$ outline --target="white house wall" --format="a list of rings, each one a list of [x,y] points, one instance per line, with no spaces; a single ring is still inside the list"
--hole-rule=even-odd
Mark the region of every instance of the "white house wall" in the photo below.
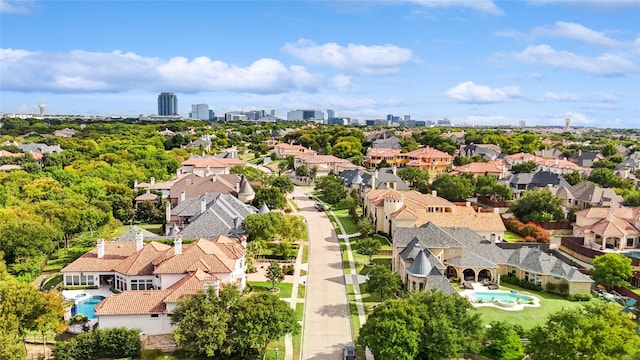
[[[98,325],[100,329],[124,327],[131,329],[139,329],[144,333],[150,335],[168,334],[172,333],[173,328],[171,325],[169,316],[165,314],[158,314],[158,318],[152,318],[150,314],[146,314],[142,315],[103,315],[98,317]]]

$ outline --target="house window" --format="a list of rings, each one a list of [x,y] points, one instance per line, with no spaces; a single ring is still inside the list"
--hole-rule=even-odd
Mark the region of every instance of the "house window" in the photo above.
[[[452,255],[456,255],[456,250],[458,249],[449,249],[449,254]]]
[[[132,279],[131,282],[131,290],[148,290],[153,289],[153,280],[151,279]]]
[[[93,275],[67,275],[66,278],[66,284],[69,286],[93,286],[94,284],[94,279]]]
[[[151,314],[151,318],[158,318],[159,316],[159,314]]]

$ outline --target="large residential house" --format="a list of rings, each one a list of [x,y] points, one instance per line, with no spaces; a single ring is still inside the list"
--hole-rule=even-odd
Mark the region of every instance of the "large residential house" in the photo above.
[[[405,166],[412,167],[417,167],[428,172],[432,179],[433,178],[440,174],[449,171],[452,167],[453,156],[441,151],[427,146],[407,153],[405,154],[409,159]]]
[[[400,143],[400,139],[395,136],[392,136],[387,138],[379,139],[374,140],[372,144],[372,148],[382,148],[397,149],[401,149],[402,147]]]
[[[206,193],[218,193],[229,194],[234,196],[244,203],[250,203],[255,197],[255,192],[245,177],[233,174],[212,174],[203,177],[196,174],[191,173],[174,182],[169,192],[169,199],[172,207],[175,207],[186,199],[190,199],[197,198]]]
[[[165,232],[172,235],[179,234],[186,238],[212,238],[221,235],[237,237],[244,232],[241,224],[247,216],[259,212],[255,207],[245,204],[232,195],[221,193],[206,193],[197,198],[186,198],[173,208],[166,206],[166,224]]]
[[[365,156],[363,161],[365,167],[370,168],[375,168],[379,166],[384,161],[389,166],[404,167],[409,160],[409,159],[406,153],[402,153],[402,149],[390,148],[368,148]]]
[[[471,143],[469,144],[460,146],[459,153],[461,156],[465,156],[469,157],[475,155],[477,155],[487,160],[492,161],[496,160],[501,153],[500,146],[492,144],[477,144]]]
[[[568,160],[575,163],[579,166],[588,168],[592,167],[593,163],[597,161],[604,160],[605,158],[601,153],[592,151],[585,151],[579,150],[578,153],[568,158]]]
[[[592,169],[590,168],[580,166],[576,164],[565,159],[540,159],[536,160],[537,166],[536,171],[547,171],[558,174],[568,174],[576,171],[582,175],[587,176],[591,173]]]
[[[499,180],[500,183],[507,184],[514,194],[517,199],[524,191],[542,188],[552,188],[565,187],[567,188],[571,186],[560,174],[554,173],[547,171],[540,171],[532,173],[520,173],[511,175]]]
[[[280,143],[275,145],[274,145],[273,149],[277,155],[281,158],[285,158],[289,156],[293,156],[295,157],[301,155],[317,155],[317,152],[309,148],[299,145],[284,143]]]
[[[344,170],[348,169],[361,168],[348,160],[339,158],[332,155],[297,155],[294,164],[295,169],[303,165],[304,165],[310,170],[315,169],[316,173],[316,177],[326,176],[331,172],[338,174]]]
[[[431,222],[439,226],[461,226],[470,228],[481,236],[489,240],[502,241],[506,230],[499,213],[495,211],[487,212],[477,212],[468,203],[463,206],[459,206],[443,198],[439,197],[435,191],[430,194],[423,194],[413,190],[400,192],[392,189],[373,189],[365,194],[363,208],[364,214],[372,220],[377,231],[392,235],[397,228],[416,227]]]
[[[449,282],[478,281],[486,280],[495,281],[498,276],[513,275],[519,279],[527,281],[547,289],[549,284],[556,287],[560,284],[567,284],[568,294],[590,293],[593,282],[591,278],[581,273],[577,269],[546,253],[537,248],[526,247],[510,250],[503,249],[468,228],[462,227],[439,227],[431,222],[415,228],[397,228],[393,235],[392,268],[400,277],[408,290],[423,291],[430,289],[437,289],[451,293],[456,292]]]
[[[479,176],[493,176],[499,179],[503,178],[510,174],[507,170],[506,166],[502,165],[497,162],[476,162],[456,167],[453,171],[450,172],[451,175],[468,174],[472,174],[475,179]]]
[[[610,249],[617,249],[622,250],[628,248],[636,248],[640,247],[640,207],[604,208],[596,207],[581,210],[576,212],[576,221],[573,225],[573,235],[577,237],[584,237],[584,245],[591,248]]]
[[[236,158],[216,158],[212,156],[199,156],[195,155],[181,163],[182,166],[180,170],[181,173],[193,173],[200,176],[208,176],[212,174],[228,174],[231,167],[238,165],[244,165],[245,162]]]
[[[238,285],[242,290],[246,283],[245,245],[238,239],[221,236],[209,240],[201,239],[189,244],[183,244],[180,235],[175,238],[174,247],[156,242],[144,243],[142,233],[138,232],[134,243],[98,241],[96,248],[82,256],[61,270],[65,286],[98,286],[109,285],[122,293],[109,296],[94,308],[100,328],[124,327],[141,329],[146,334],[167,334],[172,332],[170,317],[179,299],[185,296],[195,295],[199,291],[204,291],[209,285],[217,289],[227,284]]]
[[[621,207],[624,201],[623,197],[615,193],[615,191],[611,188],[603,188],[589,181],[586,181],[567,188],[568,187],[560,187],[552,189],[556,196],[563,198],[564,202],[563,206],[568,209],[575,207],[579,209],[584,209],[592,207],[604,207],[617,208]]]

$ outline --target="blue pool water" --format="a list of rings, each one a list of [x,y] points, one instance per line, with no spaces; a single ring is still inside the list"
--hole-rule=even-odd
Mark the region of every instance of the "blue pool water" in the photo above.
[[[92,319],[96,318],[94,309],[96,305],[102,301],[106,297],[97,295],[91,297],[76,304],[75,316],[77,314],[82,314],[88,318]]]
[[[470,295],[477,301],[488,301],[497,300],[508,303],[510,302],[514,302],[517,300],[523,303],[528,303],[533,299],[528,296],[511,293],[505,293],[483,292],[476,292]]]
[[[626,256],[634,258],[640,258],[640,252],[634,252],[636,251],[632,252],[625,253]]]

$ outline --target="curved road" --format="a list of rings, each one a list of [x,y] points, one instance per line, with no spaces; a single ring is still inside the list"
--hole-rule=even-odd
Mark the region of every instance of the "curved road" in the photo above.
[[[347,345],[353,345],[351,326],[345,284],[345,280],[339,243],[332,225],[326,214],[315,209],[313,201],[304,193],[313,191],[308,187],[296,187],[293,196],[300,209],[300,214],[304,216],[307,222],[309,234],[309,257],[306,290],[306,300],[302,346],[302,360],[333,360],[342,359],[342,348]]]

